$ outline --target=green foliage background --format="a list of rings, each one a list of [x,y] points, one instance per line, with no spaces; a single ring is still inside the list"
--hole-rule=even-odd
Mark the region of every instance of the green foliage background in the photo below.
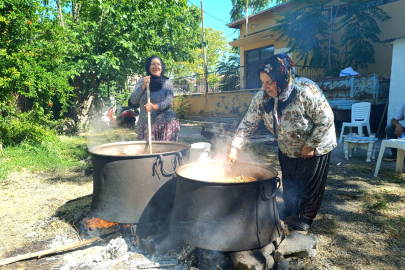
[[[126,0],[79,0],[75,1],[5,0],[0,3],[0,81],[0,142],[4,145],[18,144],[24,141],[37,144],[44,137],[52,137],[48,130],[55,126],[55,119],[71,116],[77,121],[83,102],[91,95],[95,96],[99,94],[100,85],[113,82],[124,87],[128,75],[143,73],[145,59],[154,54],[161,56],[169,69],[176,62],[192,60],[194,56],[194,49],[199,46],[201,14],[197,6],[188,6],[187,0],[152,0],[148,1]]]

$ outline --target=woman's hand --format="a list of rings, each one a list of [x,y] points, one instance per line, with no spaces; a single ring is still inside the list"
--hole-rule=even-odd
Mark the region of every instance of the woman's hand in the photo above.
[[[147,87],[147,84],[150,83],[151,77],[152,76],[145,76],[143,79],[142,91],[143,89],[144,91]]]
[[[301,158],[305,158],[304,159],[313,157],[314,153],[314,148],[308,146],[304,144],[303,148],[302,146],[301,154]]]
[[[145,108],[147,112],[150,112],[155,111],[159,109],[159,106],[156,104],[148,103],[144,105]]]
[[[237,158],[237,151],[238,149],[234,147],[231,147],[231,148],[228,155],[228,160],[227,164],[231,164],[235,162]]]

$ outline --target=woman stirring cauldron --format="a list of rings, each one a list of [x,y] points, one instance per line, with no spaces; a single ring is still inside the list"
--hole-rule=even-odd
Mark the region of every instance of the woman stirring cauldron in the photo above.
[[[136,85],[135,89],[130,98],[131,104],[140,104],[140,114],[138,124],[138,140],[143,141],[148,140],[148,123],[147,112],[151,112],[151,132],[152,140],[163,141],[177,141],[180,129],[180,125],[172,108],[173,96],[173,84],[169,78],[164,76],[165,70],[164,62],[157,56],[152,56],[147,59],[145,66],[147,76],[139,80]],[[147,103],[147,95],[146,91],[148,82],[150,85],[150,103]]]
[[[279,151],[278,155],[282,172],[283,198],[285,205],[285,209],[279,213],[281,219],[288,223],[290,229],[304,232],[308,232],[317,213],[320,208],[324,192],[329,167],[331,152],[337,145],[335,131],[333,113],[323,93],[315,83],[308,79],[296,76],[293,61],[285,54],[277,54],[267,59],[259,68],[260,78],[264,91],[259,91],[254,97],[245,116],[239,125],[237,132],[231,144],[232,146],[228,155],[228,163],[233,163],[237,158],[237,153],[258,127],[260,121],[264,120],[265,125],[274,135],[278,140]]]

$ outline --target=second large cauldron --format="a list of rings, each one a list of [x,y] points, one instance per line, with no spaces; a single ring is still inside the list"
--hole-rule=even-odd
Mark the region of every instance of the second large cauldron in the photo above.
[[[275,193],[280,183],[276,170],[258,164],[238,162],[227,166],[224,171],[224,177],[233,177],[242,175],[246,177],[255,177],[257,181],[240,183],[212,182],[211,178],[218,178],[218,174],[222,173],[222,164],[215,161],[200,163],[192,163],[181,166],[176,170],[177,178],[176,194],[170,227],[172,233],[187,243],[205,249],[223,251],[240,251],[260,248],[272,242],[282,235],[282,228],[277,209]]]
[[[153,154],[149,154],[148,143],[143,141],[133,141],[131,142],[120,142],[105,144],[95,147],[90,150],[93,168],[93,195],[91,208],[95,217],[112,222],[125,223],[133,223],[136,227],[136,234],[143,235],[155,233],[169,227],[170,220],[176,187],[175,169],[190,157],[190,144],[178,142],[153,141]]]

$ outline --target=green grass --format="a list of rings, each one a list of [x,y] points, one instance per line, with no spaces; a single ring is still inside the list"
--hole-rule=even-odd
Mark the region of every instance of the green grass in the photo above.
[[[17,146],[9,146],[2,149],[6,157],[0,157],[0,182],[4,181],[10,173],[22,171],[34,172],[45,171],[52,171],[75,170],[83,169],[87,164],[79,161],[87,157],[87,139],[83,137],[72,137],[60,136],[58,141],[45,141],[40,145],[34,145],[23,143]]]

